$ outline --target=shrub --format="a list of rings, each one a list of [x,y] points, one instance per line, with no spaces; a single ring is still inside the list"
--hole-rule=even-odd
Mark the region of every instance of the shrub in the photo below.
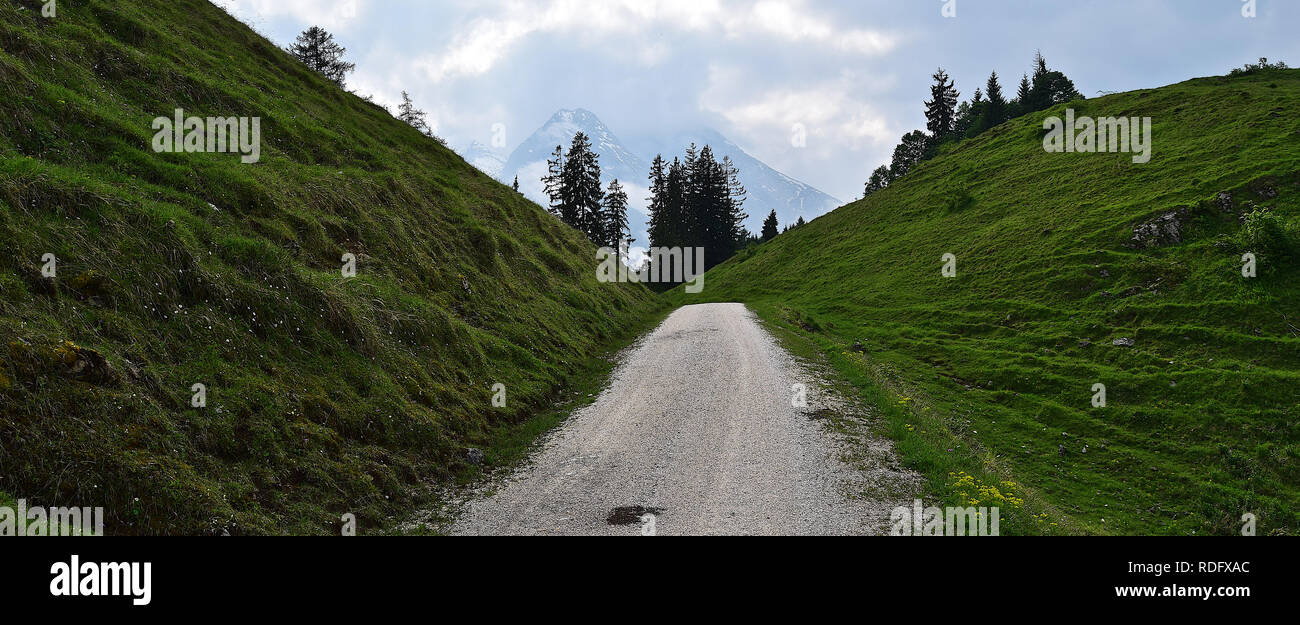
[[[1270,258],[1286,259],[1294,257],[1296,250],[1295,240],[1288,234],[1282,219],[1275,213],[1264,208],[1257,208],[1245,215],[1243,226],[1238,235],[1238,242],[1246,251],[1254,253],[1261,259]]]
[[[1236,68],[1231,71],[1230,76],[1236,77],[1252,75],[1258,73],[1271,70],[1284,70],[1289,69],[1287,64],[1284,62],[1269,63],[1267,58],[1261,58],[1258,64],[1248,64],[1243,68]]]
[[[948,212],[956,212],[961,211],[971,206],[974,202],[974,198],[966,188],[950,188],[944,191],[944,206]]]

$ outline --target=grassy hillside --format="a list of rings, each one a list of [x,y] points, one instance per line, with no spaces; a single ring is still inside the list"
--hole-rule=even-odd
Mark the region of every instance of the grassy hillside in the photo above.
[[[597,284],[594,250],[581,236],[383,110],[322,80],[206,0],[87,0],[59,5],[56,19],[41,18],[38,1],[0,2],[0,265],[0,490],[38,505],[106,506],[109,533],[270,533],[335,531],[342,513],[355,513],[363,530],[410,505],[415,487],[466,470],[466,447],[488,445],[496,433],[549,406],[589,359],[659,307],[648,290]],[[196,116],[261,116],[262,161],[246,166],[236,154],[159,154],[151,150],[152,120],[179,107]],[[507,385],[507,409],[491,408],[492,384]],[[345,280],[340,270],[345,252],[358,258],[357,277]],[[191,408],[191,387],[207,386],[207,408]],[[58,257],[56,278],[41,276],[44,254]]]
[[[1043,118],[1064,115],[1064,106],[1016,120],[948,149],[889,188],[782,236],[709,272],[701,297],[674,292],[678,301],[741,300],[773,321],[796,326],[819,342],[840,370],[879,403],[887,430],[909,462],[930,477],[932,491],[947,502],[1000,501],[1013,531],[1029,533],[1237,534],[1243,512],[1257,514],[1259,533],[1300,531],[1300,190],[1300,71],[1270,71],[1240,78],[1209,78],[1075,103],[1079,115],[1152,117],[1155,152],[1150,164],[1133,164],[1129,154],[1049,154],[1042,149]],[[1181,234],[1149,247],[1134,246],[1135,227],[1172,212]],[[1258,254],[1259,277],[1243,279],[1241,259],[1245,251]],[[957,278],[941,277],[942,256],[957,256]],[[1107,407],[1091,406],[1096,383],[1107,387]],[[1008,488],[1025,503],[1006,503]]]

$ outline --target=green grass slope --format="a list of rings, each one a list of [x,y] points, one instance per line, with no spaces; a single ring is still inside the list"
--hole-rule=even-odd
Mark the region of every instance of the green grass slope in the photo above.
[[[711,271],[701,297],[674,292],[681,302],[743,300],[773,321],[798,327],[819,342],[839,369],[876,401],[906,460],[927,475],[936,497],[951,503],[1002,504],[1005,526],[1022,533],[1229,534],[1240,531],[1242,514],[1257,514],[1259,533],[1300,532],[1300,206],[1300,71],[1271,71],[1238,78],[1209,78],[1075,103],[1078,115],[1152,117],[1155,153],[1149,164],[1132,164],[1129,154],[1048,154],[1041,145],[1043,118],[1064,115],[1065,106],[1021,118],[946,150],[888,189],[822,217]],[[1136,226],[1172,211],[1182,226],[1181,242],[1141,249],[1130,245]],[[1244,252],[1258,254],[1259,277],[1242,278],[1241,261]],[[941,277],[942,256],[951,253],[958,258],[957,278]],[[1107,386],[1107,407],[1093,408],[1093,385]]]
[[[413,502],[415,487],[465,472],[465,447],[489,445],[497,433],[550,406],[594,355],[650,316],[659,305],[647,289],[597,284],[594,250],[580,235],[381,109],[323,80],[206,0],[87,0],[59,5],[56,19],[41,18],[38,1],[0,2],[0,249],[0,478],[0,490],[36,505],[106,506],[109,533],[271,533],[336,531],[342,513],[355,513],[362,528],[378,526]],[[180,107],[191,115],[262,117],[262,161],[245,166],[236,154],[158,154],[151,150],[151,121]],[[39,269],[47,252],[58,257],[57,278],[45,280]],[[207,385],[207,408],[189,407],[195,383]],[[345,252],[359,258],[356,278],[340,275]],[[507,386],[507,408],[492,408],[492,385]]]

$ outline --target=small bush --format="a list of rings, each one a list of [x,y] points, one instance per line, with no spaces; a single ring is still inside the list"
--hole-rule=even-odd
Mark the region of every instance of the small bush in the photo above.
[[[1248,64],[1243,68],[1236,68],[1231,71],[1230,76],[1235,77],[1246,76],[1271,70],[1285,70],[1290,68],[1285,62],[1269,63],[1267,58],[1261,58],[1258,64]]]
[[[1275,213],[1263,208],[1256,208],[1245,216],[1243,226],[1238,235],[1238,243],[1248,252],[1255,253],[1260,259],[1271,258],[1285,259],[1294,257],[1297,245],[1294,239],[1287,231],[1282,219]]]
[[[945,191],[944,207],[949,212],[958,212],[966,209],[974,204],[974,198],[967,189],[963,188],[956,189],[950,188]]]

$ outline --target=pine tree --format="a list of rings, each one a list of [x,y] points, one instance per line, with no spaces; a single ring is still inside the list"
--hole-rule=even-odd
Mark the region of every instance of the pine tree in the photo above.
[[[649,243],[651,247],[666,247],[668,242],[671,238],[671,217],[669,213],[667,191],[667,175],[662,155],[656,155],[653,161],[649,175],[649,203],[647,207]]]
[[[564,158],[562,146],[557,146],[553,152],[551,157],[547,162],[547,175],[541,179],[544,185],[544,192],[549,199],[548,211],[557,217],[562,217],[560,207],[563,201],[562,189],[563,185],[562,174],[564,166]]]
[[[550,200],[549,210],[567,224],[584,233],[591,241],[600,244],[606,237],[606,225],[603,220],[602,207],[604,192],[601,187],[598,157],[591,149],[591,142],[583,132],[575,135],[567,154],[558,145],[548,162],[548,174],[541,179]]]
[[[927,122],[927,128],[935,139],[940,142],[951,134],[954,126],[956,108],[960,94],[955,89],[954,84],[941,67],[932,77],[936,83],[931,88],[931,100],[925,102]]]
[[[347,74],[355,70],[355,64],[342,60],[347,50],[335,42],[332,34],[317,26],[312,26],[298,36],[294,44],[289,47],[288,51],[311,69],[340,86],[344,85]]]
[[[597,241],[602,235],[602,226],[599,221],[603,191],[601,187],[598,157],[591,149],[591,143],[585,133],[580,132],[575,135],[564,161],[560,176],[561,184],[560,194],[561,198],[560,215],[562,220],[586,234],[590,240]]]
[[[1033,82],[1038,83],[1044,78],[1049,71],[1049,69],[1041,50],[1037,50],[1033,62]]]
[[[761,241],[766,242],[778,236],[778,221],[776,211],[772,210],[769,215],[764,221],[761,233]]]
[[[1018,88],[1015,104],[1015,115],[1018,116],[1032,112],[1031,106],[1032,92],[1031,84],[1028,75],[1024,74]]]
[[[806,223],[803,217],[801,215],[796,221],[794,225],[795,228],[805,225]]]
[[[706,249],[706,266],[729,256],[728,243],[731,238],[730,214],[726,205],[727,194],[726,183],[720,166],[714,159],[711,147],[706,146],[697,154],[688,151],[688,159],[692,166],[689,172],[690,178],[691,199],[688,204],[696,230],[693,245]]]
[[[426,135],[432,135],[431,129],[427,123],[426,118],[426,112],[415,107],[408,93],[403,90],[402,95],[403,102],[398,107],[398,119],[410,125]]]
[[[1032,112],[1046,109],[1058,104],[1069,102],[1084,97],[1077,90],[1073,82],[1061,72],[1051,70],[1040,52],[1035,54],[1034,65],[1034,71],[1028,100],[1029,104],[1022,112]]]
[[[629,224],[627,214],[628,196],[619,182],[616,178],[610,184],[603,200],[600,223],[600,228],[602,236],[601,240],[595,241],[598,246],[621,250],[622,244],[629,231]]]
[[[519,193],[520,192],[519,187],[519,182],[517,174],[514,178],[513,186],[513,190],[517,193]]]
[[[988,80],[986,86],[988,100],[980,117],[980,121],[977,125],[979,133],[995,127],[1008,120],[1007,103],[1003,94],[996,72],[992,72]]]
[[[738,251],[750,235],[744,225],[744,221],[750,216],[743,211],[743,206],[747,199],[747,192],[739,178],[740,173],[733,160],[728,156],[724,156],[722,167],[728,194],[727,208],[732,226],[732,237],[735,242],[732,252]]]

